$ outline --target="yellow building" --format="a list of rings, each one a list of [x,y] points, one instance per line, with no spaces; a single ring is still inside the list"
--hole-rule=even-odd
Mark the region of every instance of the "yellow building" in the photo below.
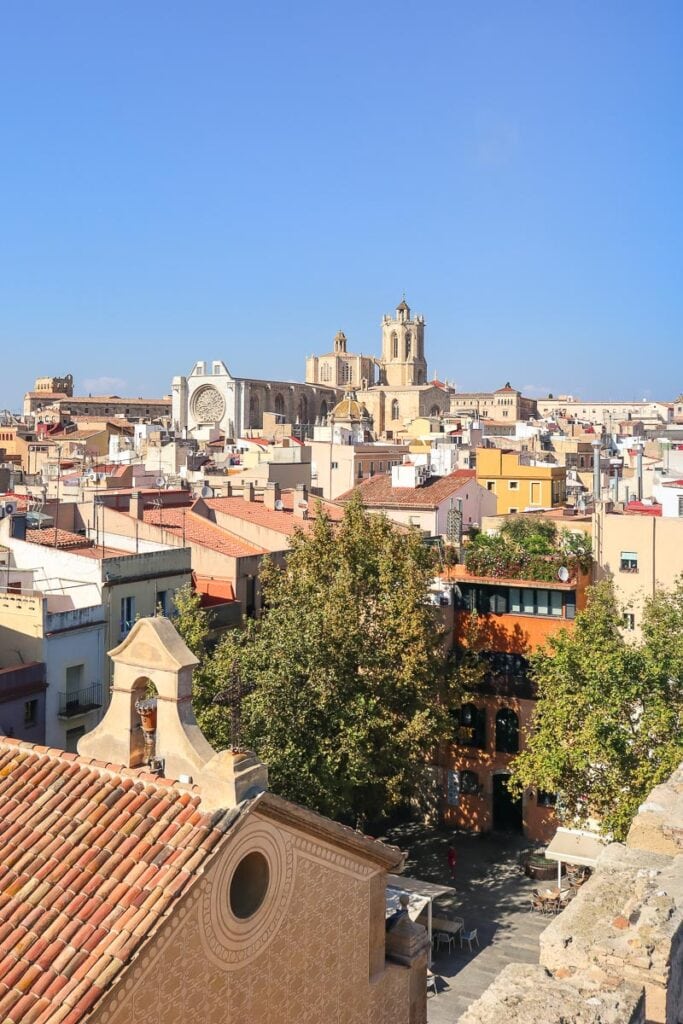
[[[520,512],[530,508],[549,508],[563,505],[566,499],[566,468],[549,465],[536,465],[523,463],[519,453],[493,448],[478,448],[476,454],[476,466],[477,482],[497,496],[497,515]]]

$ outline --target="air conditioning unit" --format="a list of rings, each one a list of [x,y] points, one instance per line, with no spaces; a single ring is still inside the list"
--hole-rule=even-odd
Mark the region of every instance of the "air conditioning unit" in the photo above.
[[[2,516],[11,516],[17,512],[17,502],[12,500],[7,500],[0,503],[0,508]]]

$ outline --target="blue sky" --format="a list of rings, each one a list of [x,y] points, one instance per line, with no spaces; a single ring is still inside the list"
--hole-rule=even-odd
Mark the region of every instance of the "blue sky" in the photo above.
[[[36,374],[74,372],[79,390],[160,394],[198,358],[223,358],[235,374],[301,378],[307,353],[327,350],[341,327],[352,349],[379,354],[380,318],[406,296],[426,317],[428,366],[463,389],[496,387],[508,380],[534,394],[568,391],[587,397],[673,397],[681,391],[683,180],[683,6],[678,2],[428,2],[227,2],[24,0],[3,5],[0,55],[0,407],[16,407]]]

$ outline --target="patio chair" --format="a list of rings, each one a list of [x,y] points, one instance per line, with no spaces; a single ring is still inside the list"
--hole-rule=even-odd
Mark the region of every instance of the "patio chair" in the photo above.
[[[472,952],[472,941],[476,942],[478,948],[480,944],[479,943],[477,929],[475,928],[468,931],[460,931],[460,944],[462,949],[463,941],[467,942],[469,947],[469,951]]]
[[[529,900],[529,910],[544,913],[546,909],[545,903],[541,898],[539,894],[535,890],[532,894]]]
[[[435,940],[437,953],[441,946],[442,945],[446,945],[450,952],[451,946],[455,944],[455,936],[444,931],[436,931]]]

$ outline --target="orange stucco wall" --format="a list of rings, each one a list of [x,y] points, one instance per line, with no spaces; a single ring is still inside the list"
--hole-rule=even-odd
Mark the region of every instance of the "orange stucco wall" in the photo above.
[[[486,750],[446,743],[440,752],[439,764],[442,775],[442,812],[445,825],[477,831],[486,831],[493,828],[493,781],[496,774],[508,774],[514,755],[495,751],[495,723],[497,710],[505,706],[517,714],[520,728],[519,739],[520,751],[524,747],[535,704],[534,700],[482,694],[471,702],[477,707],[486,709]],[[478,616],[478,642],[483,650],[529,655],[560,630],[574,628],[574,620],[558,617],[503,613]],[[548,842],[554,834],[557,823],[552,809],[538,805],[536,791],[526,791],[522,798],[522,817],[524,834],[533,841]],[[460,793],[457,805],[448,804],[448,770],[477,772],[481,794]],[[470,613],[458,610],[454,616],[454,638],[456,644],[466,644]],[[589,576],[583,576],[576,582],[576,611],[585,608]],[[522,581],[502,581],[490,579],[491,584],[508,582],[512,585],[523,585]],[[548,584],[555,589],[574,589],[567,586]],[[463,581],[467,579],[466,573],[460,572]],[[542,587],[547,585],[539,583],[532,585]]]

